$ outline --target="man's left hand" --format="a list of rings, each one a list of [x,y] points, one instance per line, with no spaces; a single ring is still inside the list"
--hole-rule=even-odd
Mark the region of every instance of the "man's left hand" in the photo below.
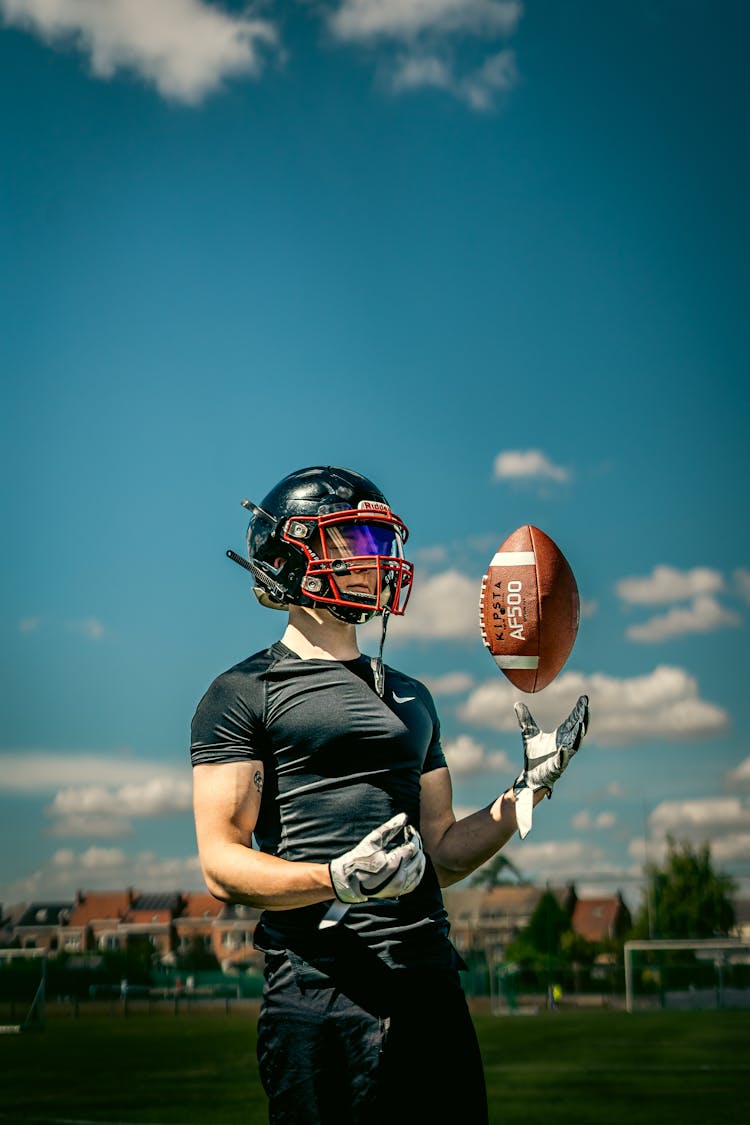
[[[579,748],[586,733],[589,721],[588,697],[584,695],[580,698],[568,717],[552,732],[541,731],[525,704],[518,701],[514,706],[521,730],[524,748],[524,768],[512,786],[516,797],[516,812],[520,838],[524,839],[532,827],[533,793],[545,787],[550,798],[554,786]]]

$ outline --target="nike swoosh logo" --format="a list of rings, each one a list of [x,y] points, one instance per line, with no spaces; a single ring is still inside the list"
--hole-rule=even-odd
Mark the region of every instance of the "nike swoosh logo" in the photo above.
[[[538,756],[533,758],[529,756],[528,761],[529,765],[528,768],[531,769],[538,767],[540,765],[545,763],[555,757],[558,751],[556,750],[549,753]]]
[[[395,702],[401,704],[409,702],[414,701],[415,697],[412,696],[408,697],[400,697],[394,692],[392,692],[392,697]]]

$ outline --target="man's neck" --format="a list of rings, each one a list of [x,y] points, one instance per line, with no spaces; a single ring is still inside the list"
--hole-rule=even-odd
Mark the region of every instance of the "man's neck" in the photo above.
[[[356,659],[360,654],[357,642],[356,627],[337,620],[325,609],[314,609],[305,607],[289,606],[289,622],[281,640],[290,650],[303,659],[317,659],[350,660]]]

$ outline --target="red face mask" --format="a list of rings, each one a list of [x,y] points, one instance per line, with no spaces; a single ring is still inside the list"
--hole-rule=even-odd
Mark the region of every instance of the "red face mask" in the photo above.
[[[297,516],[288,519],[282,538],[301,548],[309,560],[301,589],[311,599],[324,605],[353,607],[367,614],[387,612],[403,615],[409,596],[413,575],[413,565],[404,558],[403,545],[409,532],[400,519],[384,507],[376,512],[354,508],[313,517]]]

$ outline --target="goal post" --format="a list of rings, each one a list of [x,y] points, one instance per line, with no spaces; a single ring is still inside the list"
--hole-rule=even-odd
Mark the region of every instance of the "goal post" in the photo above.
[[[46,1019],[47,949],[0,949],[0,1034],[11,1034],[34,1030],[44,1030]],[[28,967],[22,964],[28,962]]]
[[[715,989],[717,1007],[723,1007],[723,967],[735,964],[750,965],[750,944],[738,939],[717,938],[700,940],[676,939],[666,939],[632,940],[625,943],[624,950],[625,990],[626,1010],[632,1013],[635,1009],[635,981],[633,969],[633,954],[637,952],[681,952],[694,954],[699,961],[713,961],[718,973],[718,980]]]

